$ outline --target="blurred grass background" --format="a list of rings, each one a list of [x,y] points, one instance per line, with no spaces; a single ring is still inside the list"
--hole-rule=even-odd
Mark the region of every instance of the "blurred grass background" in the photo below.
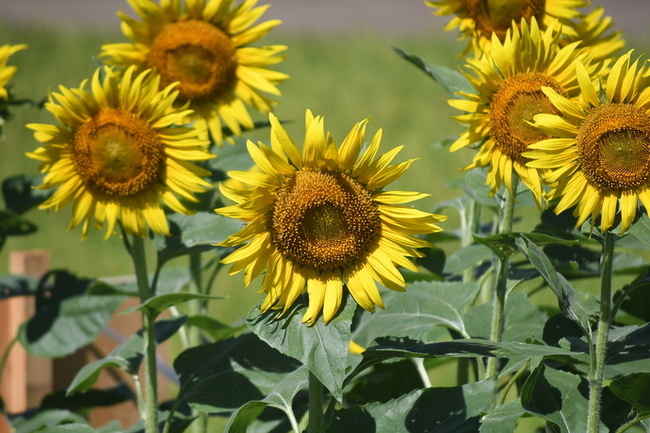
[[[404,37],[389,37],[366,33],[315,36],[296,33],[271,32],[263,43],[288,45],[287,59],[276,68],[290,75],[290,79],[279,85],[282,94],[275,112],[285,122],[293,140],[299,143],[304,135],[304,113],[307,108],[325,117],[325,126],[339,143],[355,122],[367,117],[373,118],[367,131],[371,137],[379,128],[383,129],[382,151],[386,151],[398,145],[405,145],[397,160],[418,158],[410,170],[389,189],[422,191],[433,195],[415,205],[421,209],[432,210],[437,203],[460,194],[459,189],[444,187],[447,180],[463,177],[458,168],[466,165],[471,157],[470,152],[450,153],[434,143],[460,132],[461,128],[451,118],[453,111],[446,103],[448,97],[440,87],[422,72],[398,56],[392,46],[420,55],[432,63],[455,67],[459,61],[455,55],[463,46],[450,38]],[[91,76],[98,64],[96,57],[103,43],[125,41],[119,32],[81,30],[72,28],[51,29],[33,26],[0,25],[0,43],[28,44],[29,48],[12,56],[10,63],[20,68],[10,84],[14,98],[40,101],[59,86],[78,87],[81,81]],[[66,268],[80,276],[97,277],[132,273],[132,265],[118,237],[102,242],[100,233],[92,230],[88,239],[81,242],[79,228],[68,232],[71,210],[69,206],[59,212],[29,211],[26,216],[38,224],[40,230],[34,235],[10,238],[1,253],[0,272],[6,272],[9,251],[44,248],[52,252],[52,268]],[[3,156],[0,160],[0,178],[23,173],[37,173],[38,163],[26,157],[25,152],[35,149],[39,144],[24,124],[35,122],[53,123],[55,118],[46,110],[26,105],[13,108],[14,117],[6,124],[5,137],[1,142]],[[240,278],[221,280],[219,293],[234,295],[234,299],[225,302],[221,319],[227,322],[237,319],[263,298],[252,289],[242,290]],[[245,134],[246,138],[268,142],[269,129],[265,128]],[[256,120],[266,120],[264,115],[252,113]],[[443,224],[446,230],[454,228],[451,222]]]

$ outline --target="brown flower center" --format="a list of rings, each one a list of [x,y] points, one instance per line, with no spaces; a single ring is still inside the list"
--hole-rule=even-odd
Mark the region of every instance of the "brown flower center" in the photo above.
[[[612,189],[619,190],[637,187],[645,183],[650,176],[650,118],[642,108],[633,105],[612,103],[596,107],[587,117],[580,127],[577,137],[577,144],[582,171],[590,181],[601,189]]]
[[[467,14],[475,23],[475,31],[484,37],[490,39],[494,32],[502,42],[504,41],[507,30],[511,28],[513,19],[518,25],[523,17],[529,24],[532,17],[536,18],[537,22],[541,22],[545,12],[546,0],[462,0],[463,8]]]
[[[539,73],[520,73],[512,76],[504,80],[492,98],[489,111],[491,123],[491,136],[502,152],[511,158],[523,162],[528,160],[520,155],[528,150],[528,146],[549,137],[531,124],[535,115],[541,113],[560,114],[550,100],[541,90],[541,86],[549,86],[561,94],[566,94],[553,78]]]
[[[351,266],[377,243],[381,233],[381,223],[378,207],[371,194],[362,184],[343,173],[300,170],[277,191],[272,210],[272,234],[274,242],[280,251],[291,260],[317,270],[324,270]]]
[[[237,66],[236,51],[229,36],[217,27],[207,22],[198,20],[191,20],[177,22],[166,25],[153,41],[147,59],[149,67],[156,68],[161,77],[161,86],[164,87],[178,81],[179,100],[203,100],[215,97],[235,84]]]
[[[131,196],[149,188],[162,177],[164,154],[163,144],[149,124],[129,112],[124,112],[117,109],[108,108],[102,110],[78,129],[75,134],[72,149],[72,157],[78,173],[88,187],[95,189],[114,197]]]

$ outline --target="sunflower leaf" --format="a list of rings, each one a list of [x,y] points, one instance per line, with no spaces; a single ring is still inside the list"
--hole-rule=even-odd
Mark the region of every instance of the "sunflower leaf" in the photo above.
[[[403,58],[416,66],[441,85],[449,94],[454,95],[459,92],[470,93],[475,91],[463,74],[450,68],[436,65],[430,65],[416,55],[412,55],[397,47],[393,47],[399,56]]]
[[[308,386],[308,369],[304,366],[301,367],[285,376],[269,394],[264,399],[250,401],[245,404],[235,411],[231,417],[225,430],[226,433],[246,433],[250,424],[268,407],[274,407],[284,412],[289,417],[296,418],[294,414],[292,404],[297,393]]]
[[[558,300],[560,308],[565,315],[579,325],[585,335],[589,335],[591,331],[591,320],[597,314],[598,308],[596,300],[589,297],[584,293],[576,291],[570,284],[563,275],[557,272],[550,260],[541,249],[525,236],[521,235],[515,240],[515,244],[520,251],[524,254],[544,279],[555,294]]]
[[[15,212],[21,214],[34,207],[38,206],[53,194],[54,190],[44,190],[33,188],[43,183],[44,174],[30,175],[21,175],[7,177],[2,184],[2,191],[6,206]]]
[[[78,372],[67,390],[68,394],[87,391],[92,388],[97,380],[102,369],[108,367],[115,367],[120,368],[131,374],[137,374],[144,355],[145,346],[145,342],[142,336],[142,331],[139,332],[125,340],[106,357],[93,362],[86,365]],[[173,318],[160,320],[155,323],[154,328],[155,338],[157,343],[161,343],[175,334],[186,321],[186,315]]]
[[[650,416],[650,393],[647,392],[650,387],[650,373],[636,373],[615,379],[610,385],[610,389],[616,396],[632,405],[638,412],[640,416],[645,417]]]
[[[154,245],[158,252],[159,263],[162,264],[173,258],[191,253],[216,249],[214,245],[223,241],[229,236],[242,228],[242,222],[234,219],[225,217],[209,212],[198,212],[193,215],[172,214],[168,216],[172,236],[166,237],[156,236],[153,241]]]
[[[12,236],[21,236],[30,234],[36,232],[38,228],[34,223],[23,217],[11,210],[5,209],[0,209],[0,239]]]
[[[136,311],[149,311],[155,314],[159,314],[170,307],[193,300],[215,300],[224,299],[224,296],[214,295],[207,295],[188,292],[182,292],[180,293],[168,293],[152,297],[148,299],[143,303],[135,307],[124,310],[121,314],[127,314]]]
[[[297,373],[293,379],[288,378],[301,366],[298,362],[274,349],[253,334],[249,333],[237,337],[187,349],[178,356],[174,363],[174,367],[180,378],[179,400],[186,402],[196,410],[212,412],[237,409],[252,401],[264,401],[268,403],[279,404],[280,399],[272,396],[277,393],[281,396],[287,397],[293,393],[290,389],[301,388],[299,376],[307,377],[307,372]],[[244,418],[248,419],[245,415],[257,412],[254,406],[244,410]]]
[[[581,380],[580,376],[546,367],[543,362],[532,372],[523,387],[521,395],[521,402],[525,410],[538,416],[556,425],[562,433],[581,433],[587,431],[587,401],[583,392],[587,384]],[[601,431],[605,431],[604,425]]]
[[[247,320],[249,328],[264,341],[282,353],[300,361],[307,367],[332,394],[337,400],[341,401],[343,384],[346,369],[348,365],[347,360],[349,348],[351,323],[356,304],[349,296],[338,315],[327,324],[318,319],[313,326],[306,326],[301,319],[306,310],[306,306],[299,302],[281,318],[277,318],[277,311],[270,311],[260,315],[259,305],[249,313]]]
[[[375,426],[371,431],[388,432],[409,431],[415,432],[434,431],[438,433],[475,433],[479,429],[481,415],[489,409],[489,403],[494,390],[495,382],[488,380],[482,381],[455,387],[418,389],[398,398],[385,403],[374,403],[359,407],[341,409],[336,411],[332,421],[325,431],[329,433],[348,431],[368,431],[368,426]]]
[[[471,304],[479,290],[478,284],[472,283],[448,282],[417,282],[410,285],[405,293],[390,291],[382,294],[386,309],[377,311],[373,314],[364,314],[355,330],[354,337],[355,342],[365,347],[378,337],[390,336],[397,337],[407,337],[426,342],[437,341],[440,337],[440,331],[446,334],[445,327],[466,335],[466,331],[463,316],[465,310]]]

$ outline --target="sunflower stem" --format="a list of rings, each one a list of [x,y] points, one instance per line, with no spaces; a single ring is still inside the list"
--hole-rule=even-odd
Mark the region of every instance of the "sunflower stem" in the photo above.
[[[600,306],[600,313],[596,338],[595,345],[592,343],[590,351],[589,392],[587,433],[598,433],[600,420],[601,400],[604,371],[608,336],[612,318],[611,300],[612,292],[612,268],[614,253],[615,239],[615,235],[608,231],[604,236],[603,249],[601,260],[601,283]]]
[[[309,380],[308,385],[309,391],[309,416],[308,433],[322,433],[323,409],[323,385],[315,375],[309,370]]]
[[[157,377],[155,327],[155,313],[147,309],[143,313],[143,332],[145,340],[144,372],[145,404],[144,420],[146,433],[157,433],[158,429],[157,424]],[[134,234],[131,253],[134,264],[139,295],[142,304],[153,295],[149,285],[147,267],[144,244],[144,239]]]
[[[192,285],[193,291],[198,294],[203,294],[202,267],[202,256],[200,252],[194,252],[189,254],[189,268],[193,284]],[[208,418],[206,412],[196,412],[197,420],[193,423],[192,431],[195,433],[203,433],[207,432],[208,422]],[[189,326],[188,332],[189,342],[189,347],[198,347],[201,343],[201,338],[200,329],[195,326]],[[190,316],[195,316],[203,313],[200,300],[194,300],[189,302]]]
[[[494,260],[497,271],[497,277],[495,282],[493,295],[494,301],[494,305],[491,328],[490,340],[494,342],[501,342],[503,337],[504,324],[505,320],[505,307],[507,287],[507,277],[509,265],[509,257],[505,256]],[[499,234],[509,233],[512,231],[514,216],[515,198],[519,183],[519,178],[513,172],[512,191],[505,190],[501,210],[501,224],[499,228]],[[490,378],[494,376],[497,380],[499,359],[495,357],[491,357],[487,359],[486,378]],[[495,398],[493,404],[497,403]]]

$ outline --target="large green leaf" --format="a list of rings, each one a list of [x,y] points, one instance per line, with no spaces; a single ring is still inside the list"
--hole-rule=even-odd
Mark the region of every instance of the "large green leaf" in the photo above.
[[[154,238],[154,244],[157,249],[160,263],[164,263],[170,259],[193,252],[215,249],[214,245],[223,241],[232,234],[238,231],[243,227],[243,223],[235,219],[224,217],[211,212],[198,212],[193,215],[173,214],[168,216],[172,236],[163,237],[159,236]]]
[[[446,282],[417,282],[409,286],[406,293],[390,291],[382,294],[386,310],[380,310],[373,314],[364,314],[354,332],[354,341],[365,347],[378,337],[390,336],[397,337],[407,337],[427,342],[439,340],[440,334],[434,327],[441,326],[452,329],[466,336],[466,330],[462,315],[475,298],[480,287],[474,283]]]
[[[400,48],[393,47],[397,54],[416,66],[441,85],[448,93],[453,95],[459,92],[472,93],[475,91],[463,74],[455,70],[441,66],[428,64],[418,56],[409,54]]]
[[[447,274],[456,274],[461,272],[486,260],[490,260],[492,253],[488,246],[480,244],[471,244],[466,247],[458,249],[455,253],[449,256],[445,264],[444,272]]]
[[[5,209],[0,209],[0,239],[2,239],[11,236],[19,236],[31,234],[37,231],[37,226],[29,220],[11,210]]]
[[[639,220],[632,225],[628,231],[628,234],[633,236],[639,240],[643,244],[647,247],[650,246],[650,219],[646,213],[644,213]]]
[[[489,407],[495,383],[487,380],[455,387],[420,389],[385,403],[375,403],[364,406],[338,410],[334,414],[333,420],[326,430],[331,433],[348,432],[419,432],[442,433],[475,433],[479,430],[480,417]]]
[[[557,297],[560,308],[566,316],[577,323],[586,335],[590,334],[591,330],[591,322],[598,312],[598,305],[596,300],[581,292],[576,291],[562,275],[558,273],[549,259],[540,248],[524,236],[522,236],[516,239],[515,244],[531,263],[539,272]]]
[[[306,306],[299,301],[282,318],[276,318],[278,312],[270,311],[264,314],[260,314],[258,306],[250,312],[247,319],[249,328],[264,341],[282,353],[298,360],[309,369],[332,394],[337,400],[341,400],[343,383],[346,369],[348,365],[347,360],[350,338],[350,330],[356,303],[348,296],[341,310],[335,318],[327,325],[319,318],[314,325],[308,326],[301,321],[302,317],[306,310]]]
[[[45,428],[58,426],[64,424],[84,424],[85,420],[81,415],[65,410],[44,410],[36,413],[36,415],[27,419],[20,417],[12,417],[11,422],[12,427],[15,429],[15,433],[30,433],[43,430]]]
[[[77,374],[68,388],[68,394],[87,391],[94,385],[97,380],[102,369],[108,367],[114,367],[119,368],[131,374],[137,374],[144,355],[145,343],[141,330],[139,332],[125,340],[106,357],[93,362],[84,366]],[[156,341],[158,344],[163,342],[175,334],[186,321],[186,316],[180,316],[175,318],[163,319],[155,322],[154,332]]]
[[[2,182],[2,191],[6,206],[15,212],[21,214],[34,207],[38,206],[53,194],[54,190],[44,190],[33,188],[43,182],[44,174],[28,175],[21,174],[8,177]]]
[[[89,295],[85,293],[94,282],[87,279],[81,279],[64,271],[53,271],[44,277],[40,285],[36,300],[36,311],[33,317],[21,325],[19,332],[19,341],[29,352],[37,356],[52,357],[61,357],[73,353],[78,349],[92,342],[101,332],[113,314],[124,298],[113,296],[101,296]]]
[[[209,412],[236,409],[251,401],[261,401],[282,383],[287,375],[301,366],[298,362],[272,348],[253,334],[246,334],[237,337],[191,348],[181,353],[173,364],[179,376],[181,386],[178,398],[187,402],[196,410]]]
[[[587,431],[587,399],[581,390],[587,390],[586,382],[581,382],[581,378],[574,374],[549,368],[541,363],[530,375],[523,387],[521,397],[522,406],[528,411],[556,425],[561,433],[583,433]],[[606,426],[601,425],[602,432]]]
[[[38,289],[38,280],[32,277],[19,275],[15,276],[11,275],[0,276],[0,300],[16,296],[35,295]]]
[[[513,292],[507,297],[505,309],[505,323],[504,328],[503,341],[513,341],[524,342],[532,338],[541,340],[543,336],[544,328],[547,318],[546,314],[538,309],[538,307],[531,303],[526,294],[519,292]],[[489,338],[490,330],[485,323],[490,323],[494,304],[494,300],[478,306],[473,307],[467,311],[464,317],[464,321],[470,336],[474,338]]]
[[[525,413],[520,400],[516,399],[505,403],[498,406],[494,409],[485,414],[481,421],[481,425],[479,431],[481,433],[513,433],[517,422]]]
[[[284,412],[289,417],[296,419],[292,405],[295,397],[298,392],[308,386],[308,370],[304,365],[293,372],[286,375],[282,379],[272,391],[262,400],[249,401],[234,412],[229,421],[225,431],[232,433],[247,433],[249,425],[268,407],[274,407]]]
[[[79,412],[84,409],[91,409],[97,407],[112,406],[135,398],[129,387],[125,385],[119,385],[112,388],[102,390],[92,389],[84,393],[68,394],[64,391],[56,391],[47,395],[41,402],[40,410],[49,409],[64,409]]]

